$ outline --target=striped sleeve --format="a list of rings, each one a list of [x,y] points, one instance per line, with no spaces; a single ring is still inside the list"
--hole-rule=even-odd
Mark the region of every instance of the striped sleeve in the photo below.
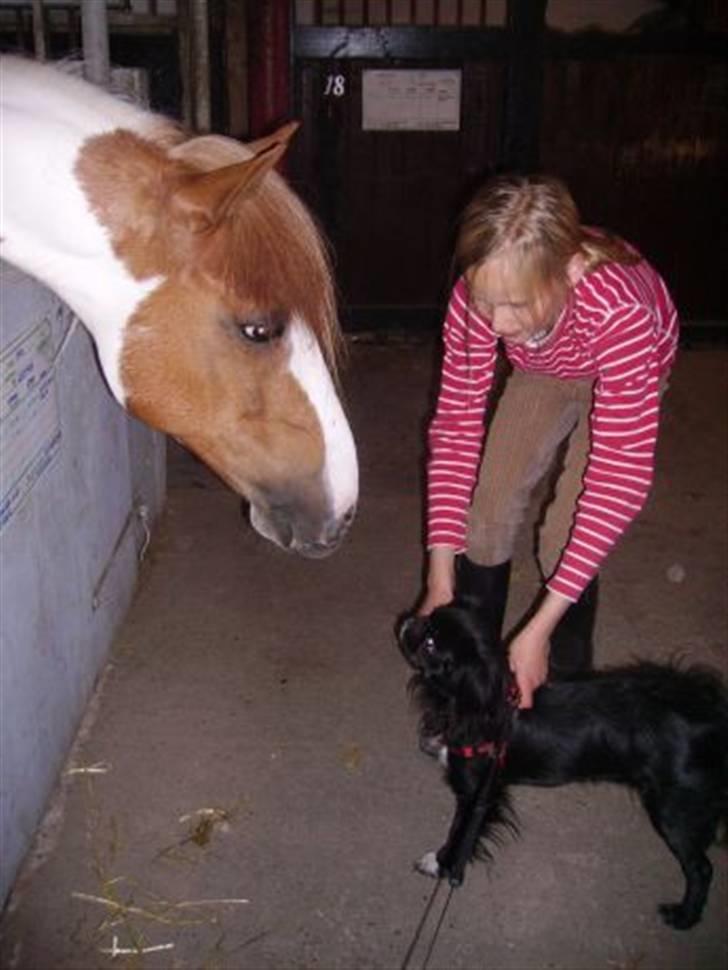
[[[595,341],[594,351],[598,372],[590,421],[591,446],[581,494],[577,503],[570,537],[557,567],[547,587],[571,600],[577,599],[612,548],[644,505],[652,483],[659,416],[660,365],[655,341],[653,312],[645,305],[629,305],[608,316]]]
[[[467,514],[476,480],[484,434],[484,408],[492,384],[498,340],[468,306],[466,285],[462,279],[454,287],[446,314],[443,332],[443,356],[440,388],[435,412],[429,427],[427,479],[428,491],[427,546],[451,546],[458,552],[464,551],[466,543]]]

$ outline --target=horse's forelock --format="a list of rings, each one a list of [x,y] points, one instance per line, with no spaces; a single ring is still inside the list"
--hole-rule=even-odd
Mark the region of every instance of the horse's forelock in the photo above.
[[[237,208],[218,228],[201,255],[200,269],[211,277],[219,280],[236,302],[252,302],[261,307],[275,309],[285,306],[302,317],[312,327],[328,363],[334,371],[341,349],[341,336],[337,317],[335,293],[327,246],[310,213],[281,177],[274,172],[269,172],[258,189],[240,202]],[[208,171],[250,158],[252,154],[246,146],[230,138],[212,135],[191,139],[174,147],[170,153],[173,157],[202,171]]]

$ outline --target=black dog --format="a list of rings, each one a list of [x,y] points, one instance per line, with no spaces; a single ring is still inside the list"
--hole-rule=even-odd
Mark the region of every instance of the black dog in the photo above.
[[[468,860],[490,854],[487,845],[508,829],[517,830],[507,791],[511,782],[550,786],[576,782],[612,781],[635,788],[651,821],[681,865],[687,886],[681,903],[659,906],[662,917],[669,926],[685,929],[699,922],[709,891],[713,868],[705,852],[716,837],[718,823],[726,820],[728,804],[728,693],[718,674],[701,668],[682,669],[645,662],[553,681],[536,691],[533,709],[517,711],[517,696],[502,645],[487,643],[473,611],[455,604],[436,609],[429,617],[410,617],[399,626],[398,639],[406,659],[417,671],[412,685],[423,708],[423,730],[440,736],[447,751],[447,778],[458,802],[447,840],[439,851],[426,854],[418,865],[419,870],[459,886]]]

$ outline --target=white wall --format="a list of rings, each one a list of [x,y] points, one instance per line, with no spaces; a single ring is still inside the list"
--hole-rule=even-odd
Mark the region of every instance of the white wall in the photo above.
[[[73,316],[51,293],[15,269],[0,264],[0,640],[0,845],[0,902],[5,899],[32,838],[96,680],[104,664],[114,634],[129,605],[138,571],[138,552],[145,538],[139,510],[153,521],[163,502],[165,487],[165,440],[127,416],[109,394],[98,369],[91,340],[79,323],[54,367],[49,364]]]

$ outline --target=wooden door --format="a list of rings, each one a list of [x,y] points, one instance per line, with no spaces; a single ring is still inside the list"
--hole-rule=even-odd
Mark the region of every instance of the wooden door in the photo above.
[[[387,62],[365,59],[299,60],[295,66],[295,101],[302,124],[291,159],[291,174],[296,187],[318,215],[331,242],[345,325],[370,327],[430,324],[439,319],[451,280],[452,254],[457,218],[474,186],[496,167],[504,76],[502,61],[449,61]],[[364,130],[362,123],[362,80],[364,70],[447,68],[461,71],[461,106],[458,131],[410,131]]]

